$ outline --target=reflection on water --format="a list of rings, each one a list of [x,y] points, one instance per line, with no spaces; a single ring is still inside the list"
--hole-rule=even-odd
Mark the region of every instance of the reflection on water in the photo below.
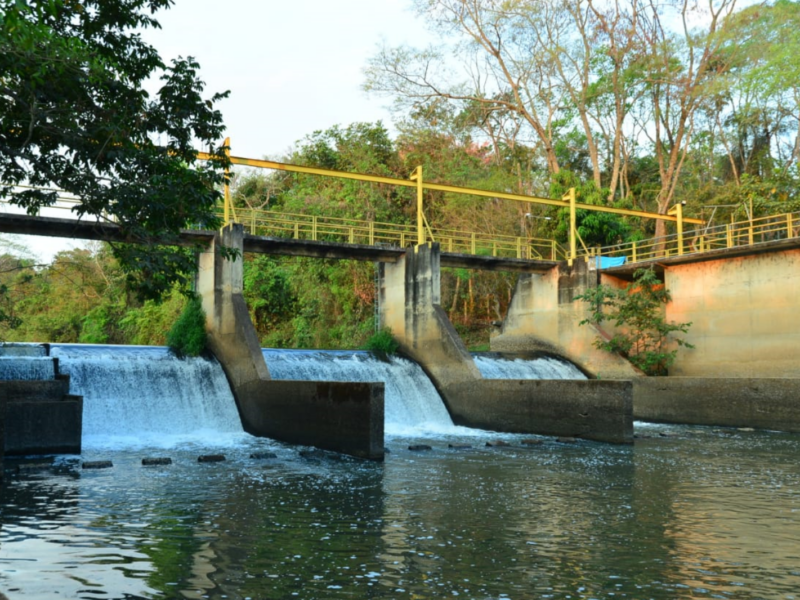
[[[146,451],[93,451],[82,459],[113,459],[113,470],[78,471],[63,458],[42,472],[8,473],[0,494],[0,589],[11,598],[231,598],[511,598],[794,598],[800,588],[800,438],[786,434],[734,432],[731,436],[712,429],[637,425],[637,432],[654,438],[637,440],[635,447],[615,447],[591,443],[520,446],[520,436],[502,436],[513,448],[486,448],[486,434],[426,440],[435,450],[411,453],[408,438],[388,438],[389,453],[384,465],[325,455],[307,460],[296,449],[249,437],[226,449],[226,463],[197,464],[196,457],[204,448],[165,451],[176,463],[168,467],[145,468],[139,464]],[[273,450],[278,458],[258,461],[248,457],[255,450]],[[450,450],[447,443],[472,443],[472,450]],[[662,430],[679,437],[659,437]]]

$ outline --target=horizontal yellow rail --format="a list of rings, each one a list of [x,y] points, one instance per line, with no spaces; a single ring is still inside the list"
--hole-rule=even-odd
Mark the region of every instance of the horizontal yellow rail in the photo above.
[[[261,159],[256,159],[234,156],[229,156],[231,163],[237,165],[330,177],[417,188],[417,181],[382,176],[362,174],[304,166]],[[509,200],[569,208],[569,202],[562,199],[547,198],[434,183],[424,181],[421,186],[425,189],[460,194]],[[585,204],[575,202],[575,209],[609,213],[642,218],[649,218],[673,222],[677,222],[679,218],[674,215],[661,214],[635,210]],[[684,218],[683,223],[704,224],[702,219]],[[198,152],[198,159],[205,160],[212,158],[208,153]]]

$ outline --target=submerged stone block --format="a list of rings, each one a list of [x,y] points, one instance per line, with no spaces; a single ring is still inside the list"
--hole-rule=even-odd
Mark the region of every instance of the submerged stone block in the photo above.
[[[250,459],[273,459],[277,458],[277,454],[270,452],[258,452],[250,454]]]
[[[198,456],[198,462],[202,463],[206,463],[221,462],[226,461],[225,455],[217,454],[210,455],[202,455]]]
[[[490,442],[486,442],[486,447],[508,447],[512,445],[510,443],[501,440],[497,440]]]
[[[102,460],[98,461],[84,461],[82,465],[82,469],[104,469],[113,467],[112,461],[108,460]]]
[[[142,459],[142,466],[151,466],[172,465],[172,459],[168,457],[148,457]]]

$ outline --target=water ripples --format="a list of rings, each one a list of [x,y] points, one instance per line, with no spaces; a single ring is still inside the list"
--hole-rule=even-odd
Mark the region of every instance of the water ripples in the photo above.
[[[788,598],[800,588],[800,471],[796,462],[800,441],[795,436],[770,433],[722,433],[706,428],[665,428],[676,437],[658,437],[659,428],[645,427],[639,431],[655,436],[630,448],[582,442],[568,445],[549,440],[530,448],[520,446],[520,436],[498,436],[514,445],[508,448],[486,448],[487,433],[430,439],[389,437],[387,461],[382,465],[321,453],[299,456],[298,449],[248,437],[228,449],[225,463],[197,464],[202,448],[171,449],[174,465],[146,469],[139,464],[145,452],[89,450],[84,460],[113,459],[114,469],[82,472],[60,463],[42,472],[10,476],[0,492],[0,589],[12,598],[252,598],[562,598]],[[276,459],[261,461],[248,459],[253,451],[274,451]],[[433,445],[430,452],[411,452],[406,447],[413,442]],[[472,449],[452,450],[449,442],[473,445]]]

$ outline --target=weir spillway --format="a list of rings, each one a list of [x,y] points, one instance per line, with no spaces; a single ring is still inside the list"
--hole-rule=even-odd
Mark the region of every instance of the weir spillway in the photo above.
[[[234,399],[222,368],[214,358],[177,359],[164,347],[52,344],[51,355],[59,359],[60,370],[71,376],[71,391],[84,397],[83,431],[85,445],[167,445],[193,439],[232,439],[244,434]],[[455,426],[441,398],[428,377],[416,363],[401,357],[378,358],[363,351],[283,350],[264,349],[263,353],[272,377],[277,380],[366,382],[381,381],[385,383],[385,428],[388,435],[413,435],[415,431],[430,434],[454,432]],[[476,363],[486,378],[547,379],[584,379],[583,374],[571,363],[548,357],[531,360],[506,360],[497,356],[476,355]]]

